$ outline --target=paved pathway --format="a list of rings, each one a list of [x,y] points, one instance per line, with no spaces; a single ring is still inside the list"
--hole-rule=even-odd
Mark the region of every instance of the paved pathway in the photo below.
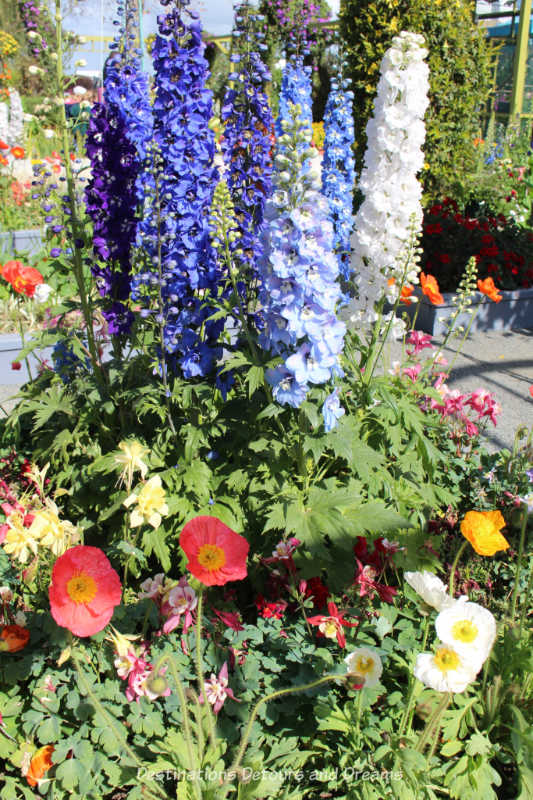
[[[455,364],[448,386],[465,391],[472,391],[481,387],[494,393],[503,410],[496,428],[489,422],[486,435],[486,444],[492,450],[512,447],[515,432],[519,426],[533,427],[533,400],[528,388],[533,385],[533,330],[520,330],[470,334]],[[13,407],[14,401],[10,399],[17,390],[18,386],[1,384],[4,376],[0,375],[0,405],[7,410]],[[456,342],[443,351],[451,364],[457,349]],[[398,357],[400,346],[394,342],[388,355],[391,360]]]

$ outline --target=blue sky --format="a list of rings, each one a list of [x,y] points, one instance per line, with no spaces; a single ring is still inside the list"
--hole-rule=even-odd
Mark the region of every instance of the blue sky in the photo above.
[[[112,11],[114,4],[108,0],[86,0],[80,6],[83,10],[65,20],[65,27],[77,33],[87,36],[112,36],[116,32],[112,22]],[[233,0],[193,0],[193,6],[197,8],[200,14],[204,29],[214,35],[224,35],[231,31],[233,15]],[[156,25],[156,17],[163,9],[156,0],[145,0],[145,7],[150,9],[144,16],[145,35],[153,31]],[[87,62],[87,69],[94,70],[99,69],[104,57],[99,53],[83,51],[76,54],[76,58],[84,58]],[[338,10],[340,0],[329,0],[330,6],[335,14]]]

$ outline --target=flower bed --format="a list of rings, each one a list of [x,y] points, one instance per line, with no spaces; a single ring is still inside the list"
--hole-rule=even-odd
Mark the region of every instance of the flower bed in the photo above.
[[[532,436],[521,431],[512,453],[485,454],[478,436],[500,414],[497,400],[483,388],[464,396],[447,388],[445,363],[429,337],[410,330],[393,316],[401,301],[409,302],[419,278],[416,237],[422,218],[420,183],[428,78],[422,37],[404,31],[395,38],[382,63],[378,99],[361,183],[365,196],[348,243],[346,200],[352,180],[351,128],[342,124],[346,81],[335,83],[325,125],[322,185],[311,165],[310,75],[300,56],[288,60],[274,132],[253,9],[244,3],[236,14],[231,83],[223,104],[225,177],[217,173],[200,17],[183,0],[161,17],[153,47],[154,87],[140,71],[138,55],[120,35],[106,67],[104,102],[92,113],[87,145],[93,168],[81,203],[76,160],[65,162],[66,195],[37,168],[36,182],[47,210],[54,273],[69,275],[76,288],[55,307],[38,347],[53,347],[52,364],[21,388],[18,405],[0,425],[0,605],[0,750],[5,766],[0,782],[0,800],[50,793],[60,800],[279,798],[285,800],[326,795],[340,800],[392,796],[434,800],[437,791],[462,800],[519,796],[529,780],[521,736],[532,695],[527,669],[531,580],[525,552],[533,505]],[[43,284],[40,272],[18,261],[1,268],[10,291],[31,298]],[[378,368],[385,339],[406,334],[403,360],[383,376]],[[466,307],[476,282],[475,263],[469,263],[456,307]],[[435,277],[421,273],[421,288],[435,303],[441,298]],[[337,315],[348,294],[357,324],[349,329]],[[65,153],[71,130],[61,107]],[[65,86],[61,58],[57,59],[57,87]],[[128,10],[125,28],[131,37],[136,21]],[[496,289],[485,281],[482,289],[497,302]]]

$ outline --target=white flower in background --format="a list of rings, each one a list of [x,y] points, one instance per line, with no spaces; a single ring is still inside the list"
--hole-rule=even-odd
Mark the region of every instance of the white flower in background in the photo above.
[[[428,605],[439,611],[452,605],[456,602],[448,593],[447,588],[443,582],[434,574],[428,571],[416,572],[410,572],[408,571],[404,573],[404,577],[407,582]]]
[[[24,112],[20,95],[16,89],[9,89],[9,122],[8,133],[6,141],[10,146],[22,145],[24,138]]]
[[[44,137],[47,139],[52,139],[55,135],[55,134],[54,130],[50,129],[44,129],[43,132]]]
[[[462,657],[449,645],[441,644],[434,653],[422,653],[417,656],[414,672],[415,677],[425,685],[439,692],[446,692],[459,693],[464,691],[470,683],[474,681],[477,673],[476,664],[472,664],[468,659]]]
[[[81,86],[75,86],[72,91],[74,92],[72,93],[78,96],[82,96],[86,94],[87,90],[85,87]]]
[[[86,67],[87,65],[87,61],[84,59],[80,59],[75,62],[75,66],[78,67]]]
[[[13,594],[11,590],[8,586],[0,586],[0,599],[5,605],[11,602],[13,598]]]
[[[458,654],[472,663],[478,662],[478,671],[488,656],[496,638],[496,621],[491,612],[476,603],[457,600],[449,607],[442,610],[436,618],[435,626],[438,637],[445,644],[453,647]]]
[[[48,298],[52,291],[52,287],[45,283],[38,285],[35,289],[34,298],[37,302],[42,303],[47,302]]]
[[[417,259],[412,251],[415,239],[421,228],[423,215],[421,203],[422,188],[416,176],[424,164],[423,146],[425,137],[424,115],[428,104],[429,71],[424,59],[427,55],[422,35],[403,32],[393,39],[392,45],[383,58],[373,117],[367,124],[368,144],[359,186],[364,195],[364,200],[355,218],[351,262],[357,296],[350,303],[348,311],[351,323],[371,325],[377,318],[375,305],[387,295],[394,300],[403,282],[416,283],[418,273]]]
[[[27,619],[26,615],[25,613],[21,611],[17,611],[14,615],[13,620],[14,618],[14,624],[24,627],[26,625]]]
[[[36,65],[31,65],[28,67],[28,71],[30,75],[36,75],[40,74],[44,72],[44,70]]]
[[[0,102],[0,140],[1,140],[7,143],[9,132],[9,124],[8,107],[7,103]]]
[[[344,659],[347,666],[347,673],[355,678],[354,680],[362,679],[364,688],[374,687],[379,681],[383,671],[382,663],[379,655],[374,649],[362,646],[356,649]]]

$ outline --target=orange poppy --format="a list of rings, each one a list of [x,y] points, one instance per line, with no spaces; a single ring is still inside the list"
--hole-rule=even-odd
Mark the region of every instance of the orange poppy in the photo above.
[[[494,555],[498,551],[509,549],[509,544],[500,531],[506,524],[504,518],[499,510],[493,511],[471,511],[467,512],[460,525],[460,529],[463,536],[469,541],[473,548],[479,555],[490,556]]]
[[[440,305],[444,304],[444,299],[439,289],[438,283],[435,277],[429,274],[426,276],[424,272],[420,272],[420,283],[423,294],[427,296],[431,303],[435,305]]]
[[[5,166],[7,166],[9,162],[8,163],[8,159],[1,155],[0,156],[0,165]]]
[[[0,633],[0,652],[17,652],[25,648],[28,643],[30,638],[30,634],[28,630],[18,625],[8,625],[3,627]]]
[[[412,301],[410,298],[414,291],[414,286],[407,284],[402,286],[400,298],[400,302],[402,302],[406,305],[411,305]]]
[[[499,291],[495,285],[493,280],[490,276],[484,280],[477,280],[477,286],[479,291],[484,294],[496,303],[500,302],[502,299],[502,295],[498,293]]]
[[[52,745],[48,745],[39,749],[31,760],[29,769],[26,775],[26,780],[30,786],[35,787],[49,769],[54,766],[51,758],[54,748]]]
[[[11,151],[10,151],[14,158],[19,159],[21,159],[25,157],[25,151],[22,147],[17,146],[13,147],[12,146]]]
[[[0,150],[9,150],[9,145],[2,140],[0,140]]]

